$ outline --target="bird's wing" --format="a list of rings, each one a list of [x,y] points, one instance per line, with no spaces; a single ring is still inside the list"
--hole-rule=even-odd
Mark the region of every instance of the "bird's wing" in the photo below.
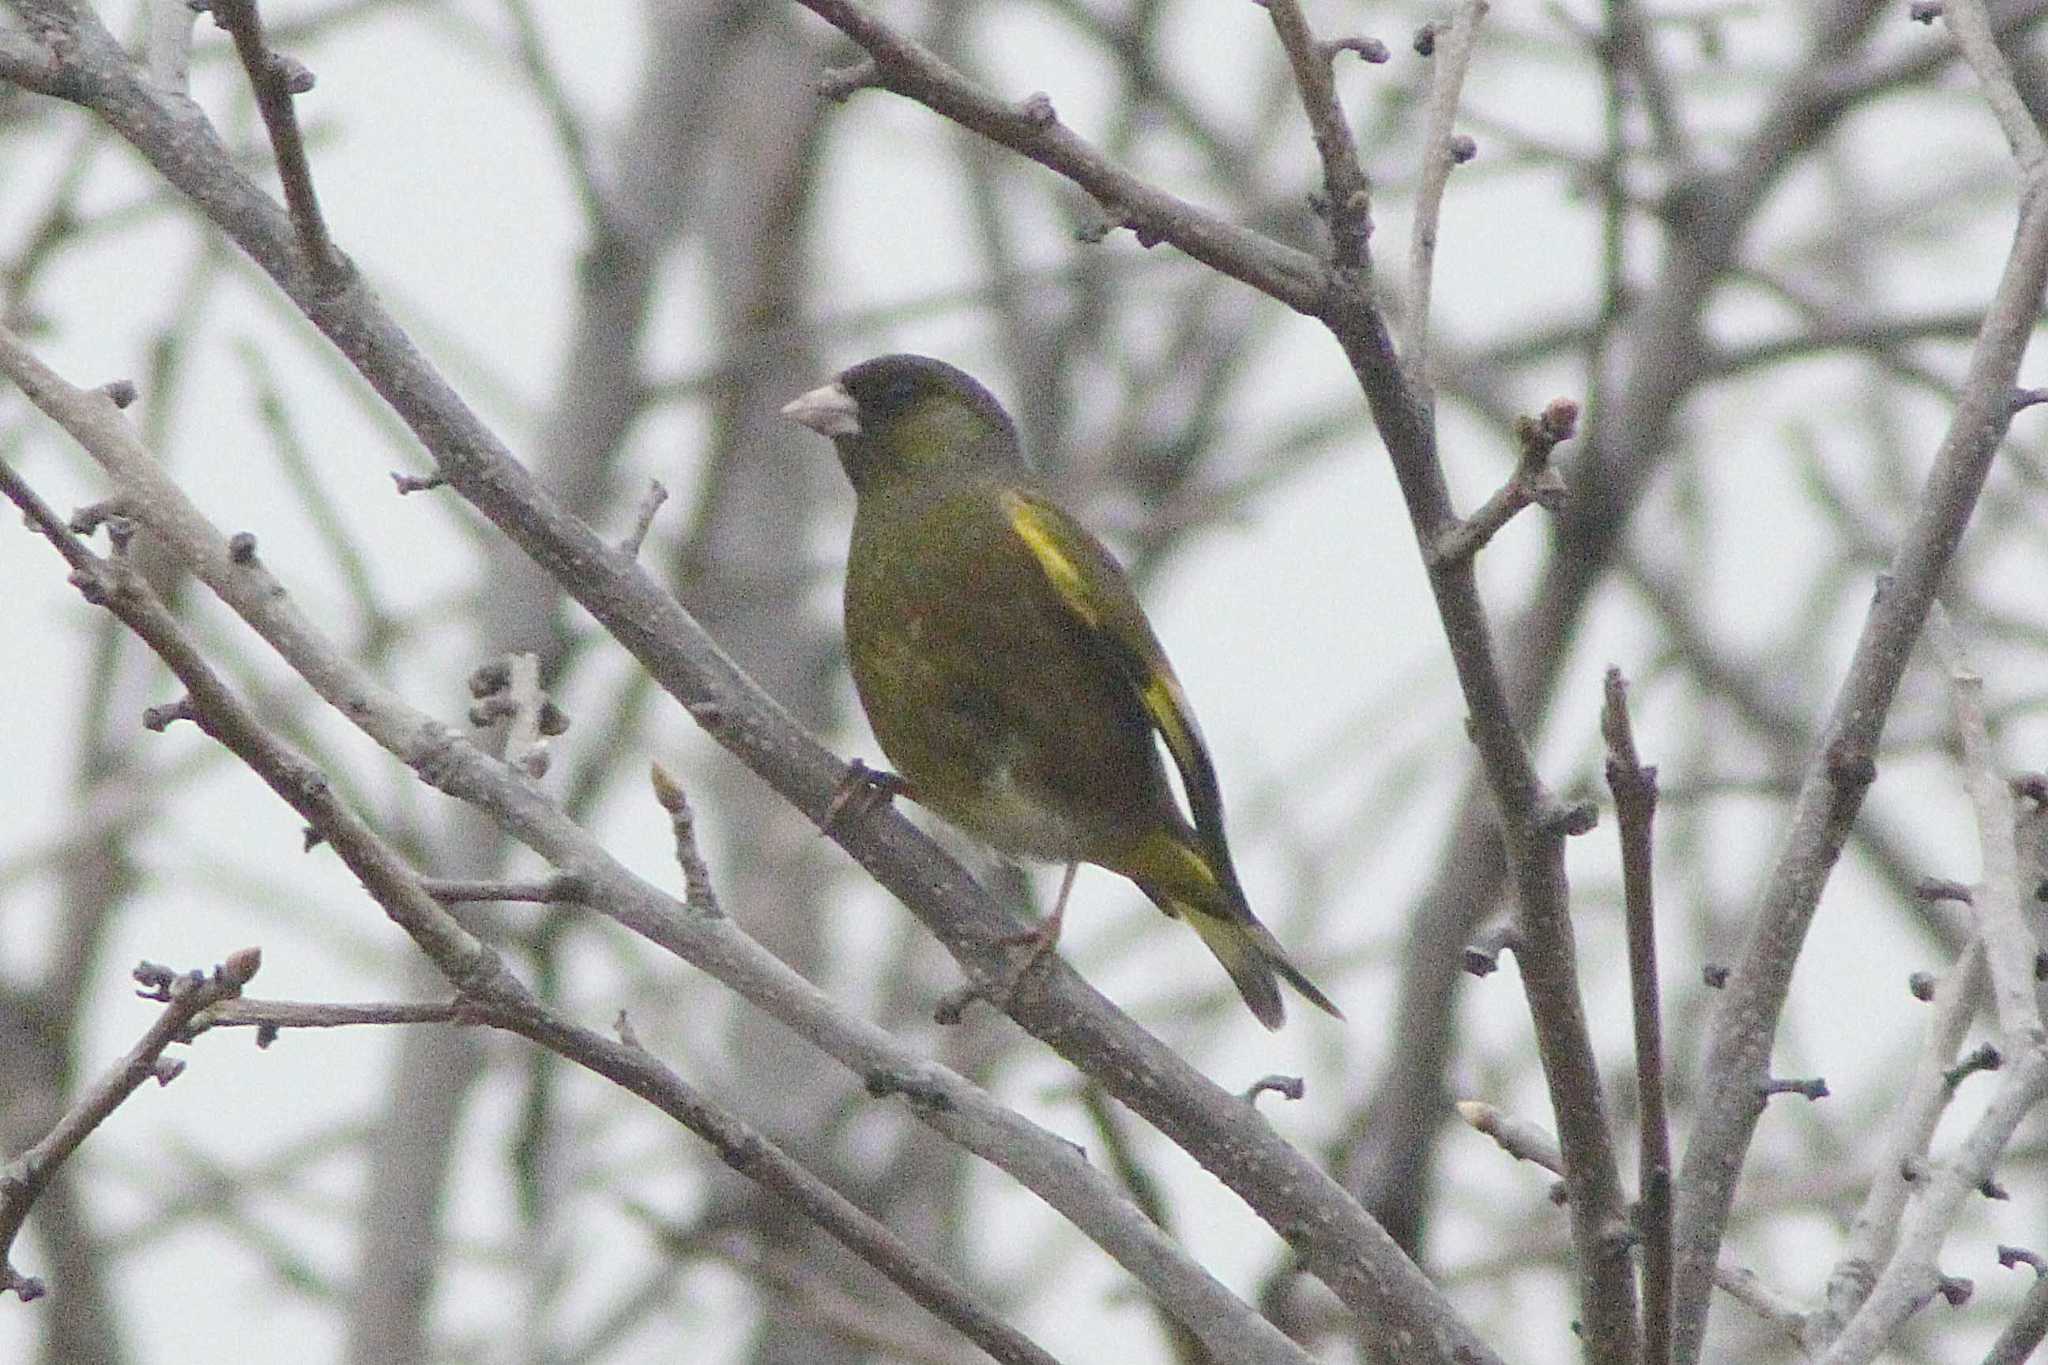
[[[1031,492],[1006,488],[1002,497],[1010,528],[1026,546],[1084,640],[1123,678],[1176,764],[1190,804],[1196,828],[1221,869],[1229,867],[1224,848],[1220,789],[1212,762],[1182,688],[1146,618],[1123,570],[1094,537],[1054,504]]]

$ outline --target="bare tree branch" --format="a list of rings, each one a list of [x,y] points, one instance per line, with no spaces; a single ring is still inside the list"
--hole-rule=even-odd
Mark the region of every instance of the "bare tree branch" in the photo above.
[[[1704,1099],[1681,1170],[1678,1228],[1677,1359],[1689,1365],[1699,1358],[1714,1265],[1742,1163],[1762,1111],[1770,1048],[1801,945],[1819,897],[1875,773],[1874,756],[1900,677],[2011,419],[2010,392],[2048,281],[2048,182],[2036,162],[2026,170],[2015,242],[1973,351],[1961,400],[1943,440],[1912,522],[1877,593],[1815,758],[1807,769],[1782,848],[1763,885],[1743,956],[1714,1018],[1703,1085]]]
[[[0,1294],[11,1290],[26,1302],[44,1294],[42,1282],[17,1270],[10,1260],[11,1249],[30,1211],[56,1171],[105,1120],[146,1081],[153,1079],[166,1086],[183,1070],[184,1063],[163,1058],[164,1050],[183,1036],[194,1018],[210,1007],[235,997],[260,968],[261,952],[253,948],[241,951],[210,972],[174,973],[146,962],[134,971],[146,998],[163,1000],[166,1005],[135,1045],[82,1094],[45,1137],[0,1168]],[[0,490],[18,503],[20,486],[6,466],[0,464]]]

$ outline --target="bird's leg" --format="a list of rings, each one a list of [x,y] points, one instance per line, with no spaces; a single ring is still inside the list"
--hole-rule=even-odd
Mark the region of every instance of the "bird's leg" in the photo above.
[[[831,835],[845,823],[861,820],[897,796],[910,794],[909,784],[895,773],[870,767],[856,757],[850,762],[847,774],[836,789],[819,821],[821,834]]]
[[[1001,948],[1028,947],[1029,951],[1010,965],[987,987],[971,984],[942,998],[935,1012],[935,1019],[942,1024],[958,1023],[965,1006],[976,998],[984,999],[1000,1010],[1005,1008],[1022,979],[1052,954],[1061,932],[1066,905],[1077,876],[1078,862],[1067,864],[1053,911],[1034,928],[1000,936],[994,943]]]
[[[1066,865],[1060,889],[1051,913],[1035,928],[1006,935],[997,941],[1002,947],[1032,945],[1033,951],[1025,960],[1022,968],[1016,975],[1020,976],[1055,947],[1061,932],[1066,905],[1077,876],[1079,862],[1071,862]]]

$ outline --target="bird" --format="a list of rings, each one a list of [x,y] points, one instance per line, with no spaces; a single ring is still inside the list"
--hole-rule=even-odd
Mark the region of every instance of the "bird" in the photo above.
[[[1099,865],[1132,881],[1162,912],[1187,921],[1222,965],[1253,1015],[1270,1030],[1285,1021],[1277,977],[1333,1017],[1343,1013],[1295,964],[1250,908],[1229,854],[1219,780],[1186,696],[1121,565],[1031,474],[1012,419],[989,389],[957,367],[931,357],[892,353],[857,364],[783,406],[782,414],[832,440],[856,498],[844,586],[845,638],[852,680],[875,737],[894,770],[880,790],[904,794],[1001,854],[1065,866],[1056,905],[1037,930],[1014,938],[1034,944],[1017,973],[1027,970],[1055,945],[1079,864]],[[1162,748],[1177,770],[1185,811],[1167,774]]]

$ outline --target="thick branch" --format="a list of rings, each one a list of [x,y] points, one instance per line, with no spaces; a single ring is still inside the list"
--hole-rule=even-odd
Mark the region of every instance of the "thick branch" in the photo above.
[[[709,1101],[639,1048],[616,1043],[561,1018],[538,1000],[434,901],[404,859],[342,802],[303,758],[269,731],[203,659],[182,628],[135,573],[89,552],[2,463],[0,485],[76,568],[74,580],[154,649],[188,690],[193,721],[247,765],[317,831],[394,922],[405,930],[461,995],[460,1016],[518,1032],[642,1096],[713,1145],[733,1168],[780,1195],[997,1358],[1025,1365],[1050,1365],[1050,1358],[947,1275],[745,1123]],[[132,1071],[144,1050],[217,1022],[302,1027],[321,1023],[306,1012],[262,1001],[261,1018],[237,1019],[223,1002],[232,996],[204,985],[190,992],[191,1008],[184,1008],[181,977],[170,986],[173,1003],[123,1066],[122,1077]],[[0,1273],[5,1273],[4,1251],[20,1223],[6,1226],[15,1166],[43,1179],[56,1160],[42,1154],[54,1136],[0,1175]],[[238,987],[255,972],[248,953],[215,976]],[[389,1023],[421,1007],[376,1007]],[[1047,1148],[1070,1156],[1063,1144],[1048,1140]],[[222,1017],[207,1019],[203,1012],[218,1005]],[[127,1092],[103,1104],[108,1112]],[[147,1066],[127,1090],[149,1075]],[[1150,1227],[1133,1212],[1131,1222]],[[431,1015],[447,1007],[423,1007]]]
[[[1771,1046],[1797,959],[1817,902],[1875,773],[1875,755],[1894,695],[1935,593],[1976,507],[1977,499],[2010,420],[2013,383],[2048,282],[2048,180],[2031,172],[2023,190],[2013,247],[1972,354],[1961,401],[1938,450],[1920,501],[1887,577],[1881,582],[1816,754],[1808,765],[1779,854],[1765,881],[1742,958],[1714,1017],[1702,1083],[1704,1101],[1681,1167],[1677,1283],[1678,1360],[1699,1360],[1715,1262],[1741,1168],[1761,1112]]]
[[[95,110],[262,267],[369,380],[440,463],[446,479],[574,595],[710,733],[815,820],[821,817],[846,771],[720,653],[692,618],[636,566],[547,498],[358,281],[335,293],[322,292],[300,266],[289,221],[237,171],[212,129],[186,105],[169,103],[136,77],[118,46],[87,12],[61,0],[37,0],[64,19],[79,100]],[[1012,998],[1011,1015],[1195,1156],[1296,1244],[1306,1264],[1355,1309],[1405,1333],[1421,1359],[1494,1358],[1387,1236],[1324,1172],[1274,1134],[1264,1121],[1125,1018],[1062,966]],[[901,817],[885,812],[833,833],[979,977],[994,981],[1004,960],[994,944],[1015,925],[957,866]],[[1313,302],[1315,271],[1304,256],[1199,216],[1175,244],[1225,261],[1300,303]],[[726,961],[733,946],[696,919],[683,924],[668,901],[636,901],[629,922],[666,945]],[[1072,134],[1046,133],[1048,154],[1100,170]],[[1043,123],[996,120],[1012,137]],[[1174,205],[1154,197],[1139,206],[1168,218]],[[524,824],[519,836],[538,840],[542,831]]]
[[[406,705],[350,660],[306,620],[246,544],[240,551],[212,527],[141,446],[104,393],[82,391],[64,382],[0,328],[0,368],[111,473],[125,502],[186,566],[264,638],[335,708],[436,788],[475,805],[556,867],[573,867],[586,889],[585,903],[702,968],[842,1062],[877,1096],[903,1096],[915,1116],[1021,1181],[1115,1256],[1214,1350],[1229,1359],[1300,1365],[1300,1349],[1208,1275],[1067,1144],[1001,1105],[985,1092],[841,1007],[722,917],[696,913],[635,877],[520,774]],[[514,982],[492,953],[471,941],[373,834],[351,818],[340,834],[371,867],[350,866],[468,1000],[515,1004]],[[316,820],[307,808],[316,801],[331,803],[325,779],[261,731],[244,746],[274,746],[260,772],[324,836],[336,817]],[[178,631],[143,633],[148,622],[123,617],[181,674],[210,679],[210,672]],[[219,739],[208,713],[243,714],[216,680],[205,691],[190,682],[194,719]],[[147,590],[117,563],[102,566],[100,596],[128,600]],[[582,534],[603,553],[611,552],[585,528]]]

